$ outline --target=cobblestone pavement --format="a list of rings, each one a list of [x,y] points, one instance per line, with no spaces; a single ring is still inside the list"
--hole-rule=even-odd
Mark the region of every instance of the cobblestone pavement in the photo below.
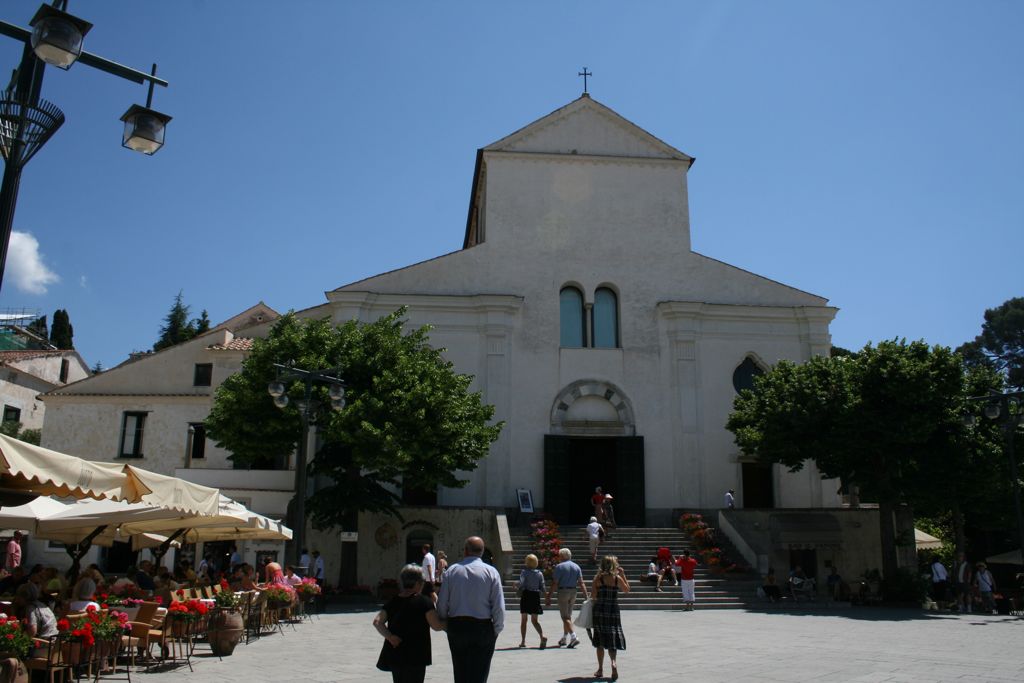
[[[620,654],[620,681],[674,681],[687,678],[703,683],[748,681],[911,682],[955,681],[959,683],[1024,681],[1024,619],[1006,616],[934,614],[882,608],[849,608],[808,612],[752,612],[737,610],[678,612],[623,611],[622,618],[628,649]],[[133,675],[135,683],[205,683],[262,682],[285,683],[345,681],[389,683],[390,674],[377,671],[374,666],[382,641],[371,626],[374,610],[330,614],[237,648],[234,656],[219,660],[201,643],[193,660],[194,673],[185,668]],[[527,634],[528,649],[518,650],[519,614],[510,614],[513,619],[499,639],[490,674],[491,683],[590,682],[597,663],[593,648],[585,643],[574,649],[537,649],[538,637],[532,630]],[[452,681],[452,666],[444,633],[433,633],[433,665],[427,669],[427,681]],[[540,619],[552,644],[561,636],[556,612],[549,611]],[[605,675],[612,673],[606,660]]]

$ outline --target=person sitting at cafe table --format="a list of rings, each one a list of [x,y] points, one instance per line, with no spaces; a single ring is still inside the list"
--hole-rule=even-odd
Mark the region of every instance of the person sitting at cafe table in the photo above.
[[[94,599],[94,595],[96,591],[96,582],[90,576],[83,576],[76,584],[72,592],[72,599],[69,605],[69,612],[85,612],[91,605],[99,610],[99,605]]]
[[[51,608],[40,601],[40,593],[37,585],[30,582],[19,587],[12,605],[14,613],[24,624],[24,630],[30,637],[47,638],[57,635],[57,620]]]
[[[302,583],[302,578],[296,574],[292,565],[287,565],[285,569],[284,578],[287,583],[292,586],[298,585]]]

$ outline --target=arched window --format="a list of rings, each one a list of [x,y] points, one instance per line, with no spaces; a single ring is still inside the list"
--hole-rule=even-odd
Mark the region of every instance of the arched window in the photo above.
[[[595,293],[593,313],[593,346],[599,348],[617,348],[619,344],[619,333],[617,297],[613,290],[606,288],[598,288]]]
[[[585,330],[583,300],[582,292],[573,287],[564,287],[560,293],[560,347],[585,347]]]
[[[733,384],[737,393],[745,389],[753,390],[754,386],[754,378],[764,374],[764,370],[748,356],[736,369],[733,374]]]

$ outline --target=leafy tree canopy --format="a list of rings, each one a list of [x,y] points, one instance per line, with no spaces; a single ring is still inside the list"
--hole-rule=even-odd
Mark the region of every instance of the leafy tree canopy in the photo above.
[[[5,421],[0,424],[0,433],[19,440],[36,445],[40,445],[41,439],[41,429],[22,429],[22,423],[17,421]]]
[[[993,368],[1004,375],[1008,386],[1017,389],[1024,389],[1024,297],[1011,298],[998,307],[985,311],[981,334],[972,341],[966,343],[957,349],[968,365],[974,366],[983,365]]]
[[[339,525],[352,514],[361,510],[394,512],[399,499],[389,487],[401,485],[419,490],[465,486],[459,473],[475,469],[499,435],[502,424],[490,424],[495,409],[482,403],[480,393],[468,391],[473,377],[455,373],[451,363],[428,344],[428,326],[403,334],[404,308],[367,325],[353,320],[336,327],[327,320],[299,320],[292,312],[277,320],[266,340],[257,340],[241,371],[227,379],[217,390],[213,408],[206,422],[207,434],[242,463],[260,463],[296,450],[302,422],[294,405],[302,396],[303,384],[294,381],[287,391],[291,401],[285,410],[277,409],[267,391],[267,384],[277,376],[273,364],[294,362],[297,367],[314,370],[337,368],[346,384],[346,407],[341,411],[330,411],[326,387],[314,387],[322,408],[317,417],[322,446],[310,463],[311,474],[326,476],[332,482],[314,492],[308,504],[318,526]]]
[[[64,350],[73,349],[73,326],[71,325],[68,313],[65,309],[58,309],[54,312],[49,339],[51,344],[57,348]]]
[[[199,318],[189,319],[191,308],[183,302],[183,292],[179,291],[170,310],[164,319],[164,323],[160,329],[160,337],[154,345],[153,350],[158,351],[189,340],[208,331],[210,327],[210,321],[206,310],[203,310]]]
[[[814,358],[801,366],[784,360],[755,381],[755,390],[739,393],[727,424],[742,451],[798,471],[809,461],[814,461],[824,477],[839,477],[846,483],[855,483],[880,503],[884,573],[894,576],[896,565],[895,535],[889,512],[899,503],[912,502],[936,460],[962,449],[968,436],[961,419],[966,389],[961,359],[947,347],[931,347],[920,341],[893,340],[866,346],[856,354]]]

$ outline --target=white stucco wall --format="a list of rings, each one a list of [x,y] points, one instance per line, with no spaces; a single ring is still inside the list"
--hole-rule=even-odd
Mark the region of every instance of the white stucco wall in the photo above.
[[[735,396],[731,374],[749,353],[766,365],[784,358],[800,361],[829,351],[828,326],[835,312],[823,298],[769,280],[690,251],[687,185],[688,158],[665,152],[641,132],[629,131],[590,102],[577,101],[563,120],[543,122],[483,150],[480,193],[482,244],[328,292],[336,323],[355,317],[367,321],[407,304],[411,325],[435,324],[430,342],[443,348],[458,370],[475,376],[475,384],[507,426],[466,489],[441,492],[440,503],[513,507],[515,487],[531,488],[539,506],[543,506],[543,435],[552,432],[551,407],[559,393],[575,382],[591,380],[618,388],[634,409],[636,434],[645,439],[646,501],[648,511],[718,506],[725,488],[740,488],[739,453],[724,425]],[[621,349],[567,349],[559,347],[559,291],[566,285],[576,286],[592,304],[596,289],[607,285],[619,294]],[[788,506],[836,505],[835,486],[824,487],[813,468],[800,474],[776,473],[776,503]]]

